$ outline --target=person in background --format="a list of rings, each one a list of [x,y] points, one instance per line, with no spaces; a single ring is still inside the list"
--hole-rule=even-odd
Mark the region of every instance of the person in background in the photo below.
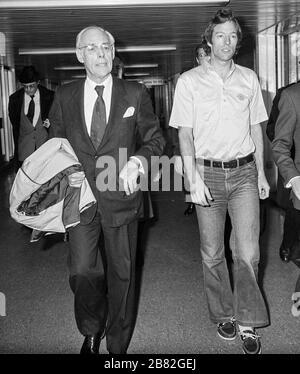
[[[283,179],[284,187],[290,190],[290,196],[292,205],[289,209],[288,214],[290,221],[292,221],[291,226],[285,227],[285,230],[282,245],[285,249],[289,249],[288,255],[293,252],[299,250],[300,240],[300,109],[299,105],[300,99],[300,83],[298,82],[282,90],[278,104],[278,108],[279,112],[275,123],[274,136],[272,143],[272,149],[274,160]],[[300,292],[300,275],[295,285],[295,294]],[[294,153],[291,152],[294,147]],[[298,294],[297,299],[300,298]]]
[[[72,173],[69,177],[69,185],[75,188],[80,186],[86,177],[98,202],[81,214],[79,224],[69,230],[69,282],[74,295],[74,307],[77,326],[84,338],[80,354],[98,354],[101,340],[106,336],[107,351],[112,354],[126,354],[134,330],[136,294],[136,251],[139,218],[143,216],[143,191],[137,188],[138,178],[147,171],[152,156],[161,156],[165,143],[157,117],[154,113],[150,97],[144,85],[120,79],[111,75],[115,50],[114,37],[106,30],[97,26],[89,26],[80,31],[76,39],[76,54],[78,61],[84,65],[87,78],[58,87],[50,114],[50,136],[67,138],[83,167],[83,172]],[[102,175],[107,173],[111,185],[101,185]],[[110,166],[106,164],[107,160],[114,161],[115,165]]]
[[[209,60],[211,50],[204,37],[200,44],[197,45],[195,49],[195,58],[198,66],[202,65],[202,64],[205,60]]]
[[[40,84],[40,75],[32,64],[31,66],[25,66],[21,72],[18,79],[23,87],[9,97],[8,111],[13,130],[13,135],[14,141],[16,166],[20,167],[24,160],[43,144],[48,140],[48,132],[49,122],[48,118],[50,109],[54,98],[54,92],[48,89]]]
[[[201,43],[196,46],[195,51],[195,60],[197,65],[195,66],[200,66],[205,60],[209,59],[210,53],[210,48],[204,38],[203,37]],[[175,147],[175,158],[174,167],[177,173],[183,175],[183,166],[181,156],[180,157],[179,141],[178,141]],[[187,207],[184,212],[184,215],[187,216],[191,214],[195,211],[195,206],[193,202],[191,200],[189,192],[185,190],[185,201],[187,205]]]
[[[234,340],[239,333],[241,340],[243,352],[247,354],[261,354],[261,342],[255,328],[269,325],[269,318],[265,302],[258,284],[258,266],[260,258],[259,237],[260,226],[259,219],[259,198],[266,199],[269,195],[269,185],[264,174],[262,122],[268,119],[258,79],[252,70],[234,63],[233,58],[241,43],[242,33],[238,20],[232,13],[231,9],[226,7],[218,11],[205,29],[205,37],[211,49],[210,60],[197,67],[182,74],[177,82],[169,125],[178,129],[181,154],[183,159],[185,174],[189,184],[191,199],[195,203],[200,235],[200,249],[202,257],[206,294],[210,318],[216,325],[218,336],[225,340]],[[227,210],[231,219],[232,227],[230,240],[233,262],[234,279],[232,292],[224,247],[224,229]]]
[[[279,250],[279,256],[282,261],[287,263],[288,262],[295,257],[296,253],[294,244],[297,239],[297,233],[300,223],[300,211],[294,208],[290,195],[291,190],[285,187],[283,178],[279,171],[277,182],[277,188],[276,201],[278,206],[284,209],[285,213],[283,233],[283,238]],[[289,87],[295,83],[290,84],[290,85],[280,88],[275,95],[266,129],[266,133],[271,143],[274,139],[276,122],[279,114],[279,108],[278,106],[281,95],[284,89]],[[295,155],[295,148],[293,143],[290,150],[291,154],[291,158],[294,159]]]

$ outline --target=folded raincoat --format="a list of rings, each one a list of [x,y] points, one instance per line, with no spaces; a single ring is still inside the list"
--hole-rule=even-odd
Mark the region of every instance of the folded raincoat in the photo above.
[[[41,236],[39,232],[48,233],[65,233],[68,228],[77,225],[80,221],[80,213],[97,202],[86,178],[80,188],[70,187],[68,183],[68,175],[83,170],[68,140],[63,138],[52,138],[45,143],[40,147],[23,162],[22,166],[18,171],[11,190],[9,199],[11,216],[15,221],[33,229],[33,233],[31,241],[36,241]]]

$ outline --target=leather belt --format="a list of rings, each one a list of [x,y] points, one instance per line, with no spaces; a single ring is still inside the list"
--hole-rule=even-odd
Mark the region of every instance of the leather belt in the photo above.
[[[234,168],[241,166],[254,160],[254,157],[252,153],[248,155],[247,156],[228,161],[217,161],[204,159],[204,166],[209,166],[221,168],[225,169]]]

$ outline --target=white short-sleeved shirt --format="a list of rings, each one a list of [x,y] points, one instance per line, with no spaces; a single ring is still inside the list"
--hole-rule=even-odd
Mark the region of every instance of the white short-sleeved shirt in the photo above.
[[[257,75],[252,70],[233,63],[230,71],[224,82],[207,61],[203,64],[184,73],[178,79],[174,96],[174,100],[169,125],[174,128],[185,127],[192,128],[193,132],[196,158],[203,158],[226,161],[247,155],[255,151],[255,146],[250,135],[250,126],[260,123],[268,119]]]

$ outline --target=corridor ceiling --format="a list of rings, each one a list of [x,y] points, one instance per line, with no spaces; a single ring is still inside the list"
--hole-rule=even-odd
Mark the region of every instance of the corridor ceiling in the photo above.
[[[40,0],[35,3],[43,6],[29,7],[29,2],[32,6],[33,0],[11,1],[12,7],[8,1],[0,0],[0,31],[6,35],[7,45],[7,54],[12,54],[17,74],[23,65],[34,64],[44,77],[56,83],[71,79],[83,73],[83,70],[56,70],[55,68],[63,66],[79,66],[74,53],[47,55],[19,55],[20,50],[48,48],[74,48],[76,35],[83,28],[90,25],[99,25],[110,31],[116,39],[116,48],[122,48],[130,46],[169,45],[176,45],[176,50],[164,51],[124,52],[120,51],[118,55],[125,65],[140,64],[158,64],[158,67],[146,68],[128,68],[124,70],[126,74],[145,73],[149,77],[161,78],[165,79],[192,67],[194,62],[194,48],[200,40],[208,21],[220,6],[212,5],[194,5],[148,6],[132,6],[128,7],[116,6],[101,6],[101,0],[99,0],[99,6],[84,6],[86,0],[82,0],[82,6],[70,7],[59,6],[59,8],[45,6],[46,3],[50,4],[52,0]],[[231,0],[229,5],[240,21],[244,34],[244,49],[250,41],[254,39],[257,33],[271,26],[300,12],[300,0]]]

